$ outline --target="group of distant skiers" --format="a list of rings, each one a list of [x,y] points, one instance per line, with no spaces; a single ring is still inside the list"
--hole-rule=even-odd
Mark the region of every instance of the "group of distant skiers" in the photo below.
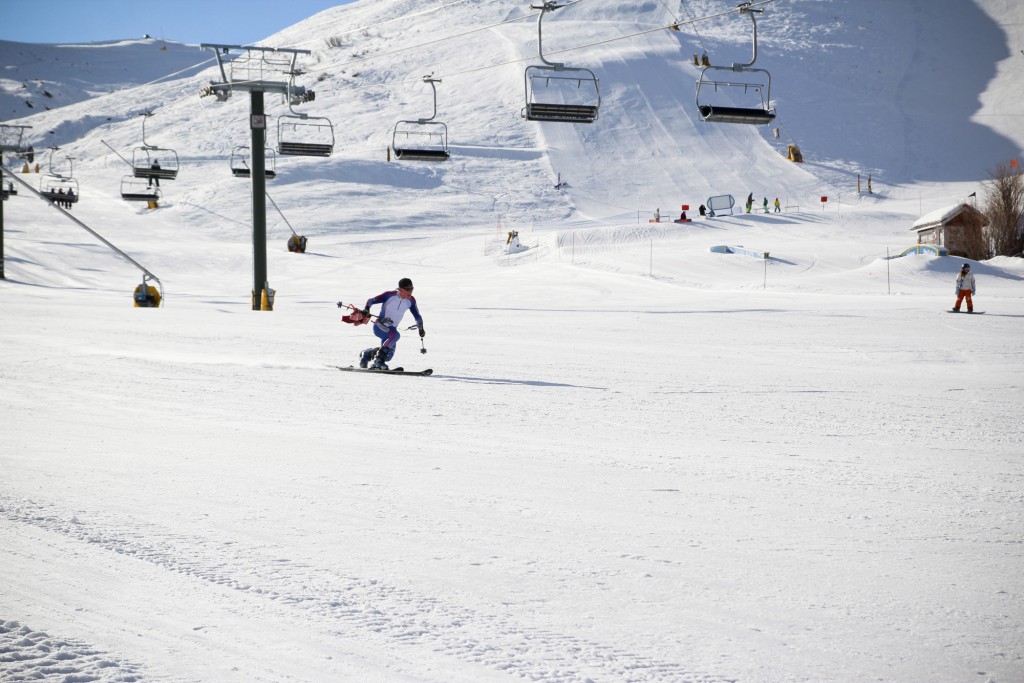
[[[745,208],[746,213],[752,213],[752,209],[754,204],[754,199],[752,191],[746,199]],[[762,205],[763,207],[763,213],[769,213],[769,205],[768,198],[764,196]],[[781,206],[779,198],[776,197],[774,201],[774,212],[781,212]]]

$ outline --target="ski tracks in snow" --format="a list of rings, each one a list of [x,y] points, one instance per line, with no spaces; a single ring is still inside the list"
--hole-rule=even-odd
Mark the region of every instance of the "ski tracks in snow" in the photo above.
[[[60,681],[64,683],[102,682],[119,683],[128,683],[145,680],[137,666],[109,657],[85,644],[72,640],[56,638],[47,633],[35,631],[19,622],[0,619],[0,678],[5,681]]]
[[[492,671],[495,678],[504,673],[520,678],[549,682],[614,681],[693,683],[720,683],[729,679],[699,672],[680,663],[657,661],[645,655],[575,636],[517,623],[513,617],[485,613],[367,577],[347,576],[332,569],[297,562],[222,539],[186,536],[137,520],[92,520],[89,513],[68,514],[49,504],[0,497],[0,514],[15,523],[33,526],[78,542],[93,544],[111,552],[156,565],[161,569],[224,587],[298,611],[297,618],[340,639],[354,639],[390,650],[397,644],[412,649],[405,654],[409,661],[425,661],[442,656],[456,660],[456,670],[471,674],[479,666]],[[64,648],[71,655],[62,668],[71,680],[136,681],[135,667],[99,655],[83,645]],[[19,660],[27,678],[46,673],[54,658],[35,655],[47,634],[34,638],[18,622],[0,622],[9,626],[0,632],[0,664],[6,655]],[[106,667],[116,674],[96,677],[96,671]],[[429,680],[436,676],[436,670],[422,672]],[[430,655],[415,656],[419,648],[426,648]]]

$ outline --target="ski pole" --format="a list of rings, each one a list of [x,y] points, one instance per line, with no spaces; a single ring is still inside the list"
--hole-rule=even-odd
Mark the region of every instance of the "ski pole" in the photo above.
[[[423,337],[421,335],[420,339],[421,343],[421,354],[426,354],[427,352],[423,341]],[[419,329],[419,325],[417,323],[406,328],[406,331],[417,330]]]

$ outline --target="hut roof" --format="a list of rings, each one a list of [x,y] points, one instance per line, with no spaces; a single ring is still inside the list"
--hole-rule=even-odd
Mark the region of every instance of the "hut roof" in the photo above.
[[[980,217],[983,225],[988,223],[988,219],[982,213],[969,204],[963,203],[960,203],[934,210],[922,216],[913,223],[911,231],[920,231],[928,229],[932,229],[949,223],[954,219],[964,213],[972,214],[976,217]]]

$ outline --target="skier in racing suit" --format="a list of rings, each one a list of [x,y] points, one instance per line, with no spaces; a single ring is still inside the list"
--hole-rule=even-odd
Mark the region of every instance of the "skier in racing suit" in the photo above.
[[[369,308],[377,303],[383,305],[373,326],[373,332],[381,341],[381,346],[367,348],[361,352],[359,365],[365,369],[373,358],[372,369],[388,370],[387,362],[393,357],[400,335],[398,327],[406,311],[410,311],[416,320],[421,338],[425,336],[423,321],[413,294],[413,284],[410,278],[402,278],[399,282],[397,290],[389,291],[367,300],[361,314],[370,316]]]

